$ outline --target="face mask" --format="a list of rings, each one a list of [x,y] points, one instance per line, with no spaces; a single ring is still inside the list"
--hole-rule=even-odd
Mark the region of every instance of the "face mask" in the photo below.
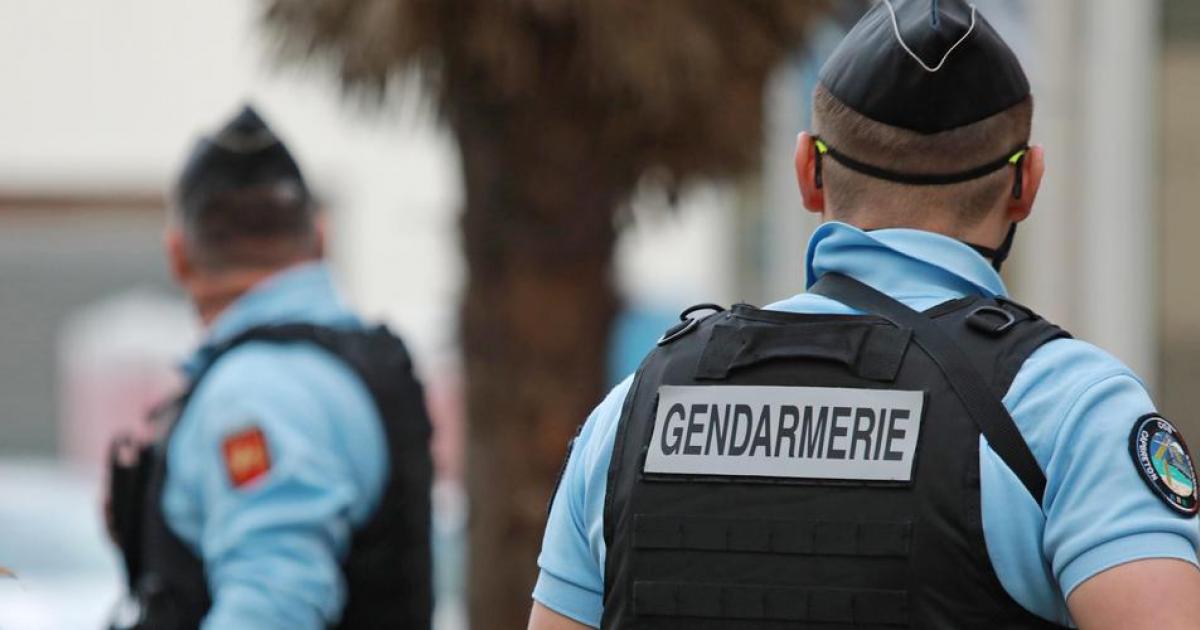
[[[1009,256],[1014,241],[1017,224],[1012,223],[1005,239],[999,248],[994,249],[970,243],[965,243],[981,255],[990,260],[994,269],[999,272],[1002,265]]]

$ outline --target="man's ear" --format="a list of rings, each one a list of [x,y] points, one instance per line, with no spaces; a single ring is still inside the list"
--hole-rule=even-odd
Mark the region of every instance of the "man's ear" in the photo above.
[[[1045,170],[1044,149],[1041,145],[1032,145],[1020,165],[1022,179],[1021,196],[1017,198],[1010,196],[1008,208],[1009,218],[1015,222],[1020,222],[1029,217],[1040,187]]]
[[[181,230],[176,227],[168,227],[164,234],[164,247],[169,268],[173,278],[178,284],[186,286],[194,276],[194,267],[189,256],[185,237]]]
[[[805,208],[814,213],[824,213],[825,207],[824,188],[817,185],[816,171],[817,155],[813,136],[806,131],[799,134],[794,158],[797,180]]]

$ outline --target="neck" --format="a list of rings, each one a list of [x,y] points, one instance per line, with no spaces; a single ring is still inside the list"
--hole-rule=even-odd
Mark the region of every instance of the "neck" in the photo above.
[[[969,226],[964,226],[948,218],[943,219],[938,216],[930,216],[918,221],[904,220],[872,213],[858,212],[842,216],[827,213],[825,219],[845,222],[866,231],[891,228],[901,228],[916,229],[943,235],[967,243],[993,249],[1000,247],[1006,238],[1011,222],[1006,212],[993,212],[984,220]]]
[[[204,327],[209,327],[230,305],[265,279],[279,272],[281,269],[235,269],[207,274],[203,277],[195,279],[188,288],[193,302]]]

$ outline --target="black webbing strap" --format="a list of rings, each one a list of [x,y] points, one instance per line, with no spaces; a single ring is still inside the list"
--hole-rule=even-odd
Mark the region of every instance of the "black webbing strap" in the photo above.
[[[826,273],[808,290],[862,311],[885,318],[898,326],[912,329],[915,341],[938,366],[993,449],[1021,481],[1040,506],[1043,498],[1046,482],[1044,474],[1007,410],[954,340],[931,319],[867,285],[842,274]]]
[[[834,624],[836,628],[855,627],[910,627],[910,604],[908,592],[874,589],[815,588],[784,586],[743,586],[638,580],[633,585],[633,606],[638,616],[701,619],[717,622],[704,627],[722,627],[734,621],[749,622],[808,622],[802,626]]]
[[[883,521],[865,522],[799,519],[757,519],[718,517],[703,515],[659,515],[639,514],[634,517],[633,547],[640,549],[712,551],[742,553],[762,553],[775,555],[885,557],[908,558],[912,544],[912,521]]]
[[[269,324],[250,328],[208,349],[203,358],[204,360],[198,372],[192,375],[190,387],[194,388],[205,374],[216,364],[218,359],[234,349],[248,342],[260,342],[281,343],[302,341],[312,343],[330,352],[335,352],[339,330],[326,326],[302,322]]]
[[[927,186],[940,186],[954,184],[981,178],[1009,165],[1019,166],[1028,146],[1022,145],[1018,146],[1004,156],[982,165],[954,173],[924,174],[898,172],[861,161],[847,155],[829,145],[819,138],[814,138],[817,153],[816,160],[817,173],[820,174],[820,161],[823,156],[827,155],[842,165],[849,169],[874,178],[908,185]],[[1014,196],[1019,197],[1020,185],[1014,186]],[[1018,167],[1017,174],[1021,172]]]

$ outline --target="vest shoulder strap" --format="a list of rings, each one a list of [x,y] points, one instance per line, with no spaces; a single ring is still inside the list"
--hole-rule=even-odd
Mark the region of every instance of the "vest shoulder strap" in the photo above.
[[[210,348],[202,366],[190,381],[188,395],[225,354],[249,342],[289,343],[294,342],[310,342],[348,362],[357,370],[368,349],[378,350],[380,346],[386,344],[390,362],[407,366],[411,364],[411,359],[403,342],[382,325],[369,329],[340,329],[322,325],[300,322],[263,325],[250,328]]]
[[[1006,298],[997,297],[989,298],[975,297],[967,300],[964,306],[939,312],[930,311],[926,313],[952,338],[966,356],[971,359],[988,382],[996,398],[1004,399],[1014,379],[1030,355],[1050,341],[1072,337],[1067,331],[1044,319],[1028,308]]]
[[[1009,353],[1010,358],[993,375],[991,382],[983,377],[967,353],[971,343],[987,343],[987,336],[997,338],[1011,331],[1021,320],[1011,303],[994,301],[972,309],[963,309],[964,304],[955,304],[956,308],[936,312],[920,313],[867,285],[843,274],[827,273],[809,290],[862,311],[885,318],[899,326],[913,330],[913,339],[937,365],[992,448],[1018,477],[1034,499],[1041,505],[1046,485],[1045,475],[1002,402],[1002,397],[1020,365],[1032,350],[1043,343],[1067,334],[1054,326],[1044,327],[1030,338],[1032,343],[1023,343],[1025,352]],[[939,315],[964,317],[967,325],[983,334],[980,339],[964,345],[963,335],[951,335],[937,319]],[[1026,321],[1036,321],[1031,311],[1026,310]]]

